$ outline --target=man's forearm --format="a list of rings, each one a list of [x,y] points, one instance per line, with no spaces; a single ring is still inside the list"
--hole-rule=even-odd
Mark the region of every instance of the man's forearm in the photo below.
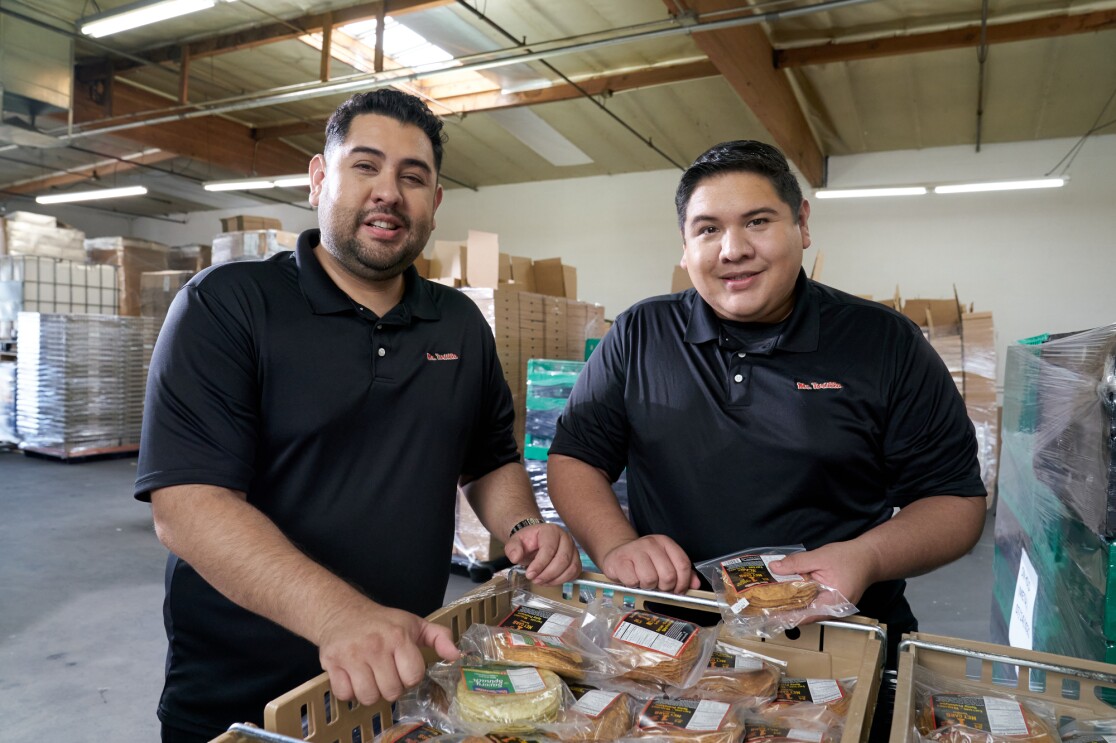
[[[548,484],[550,497],[570,531],[597,565],[603,565],[604,557],[618,546],[636,539],[638,535],[625,516],[605,474],[596,468],[577,459],[555,454],[548,458]]]
[[[517,463],[510,463],[476,479],[462,485],[462,489],[481,523],[498,539],[506,542],[510,531],[518,522],[526,518],[540,518],[540,513],[528,478],[523,466]]]
[[[245,501],[242,494],[218,487],[190,485],[162,489],[152,493],[152,506],[157,534],[165,546],[188,563],[212,586],[236,604],[273,621],[320,646],[322,628],[330,617],[354,605],[371,603],[362,594],[296,548],[269,518]]]
[[[952,496],[933,496],[918,500],[902,509],[890,520],[876,527],[853,541],[871,555],[873,564],[871,571],[873,582],[917,576],[933,570],[966,554],[978,541],[982,532],[986,514],[985,498]]]

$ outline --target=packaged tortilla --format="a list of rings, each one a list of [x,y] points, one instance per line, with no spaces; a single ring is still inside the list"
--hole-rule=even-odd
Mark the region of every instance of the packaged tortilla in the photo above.
[[[1104,719],[1079,720],[1075,718],[1070,718],[1061,723],[1059,733],[1062,743],[1116,743],[1116,718]]]
[[[755,714],[744,717],[745,733],[744,740],[749,743],[836,743],[840,740],[843,730],[838,721],[822,719],[806,719],[781,716],[777,714]]]
[[[589,672],[602,676],[607,675],[611,666],[609,657],[576,627],[566,627],[561,634],[550,634],[476,624],[470,627],[461,637],[458,644],[463,653],[479,656],[483,661],[505,665],[531,666],[552,671],[568,678],[581,679]],[[518,608],[511,616],[521,616],[524,612]],[[535,623],[528,626],[546,626]]]
[[[737,703],[743,707],[754,708],[772,701],[774,697],[787,662],[765,656],[722,641],[718,641],[701,676],[691,689],[692,693],[703,697]]]
[[[733,704],[715,700],[657,697],[647,702],[641,710],[633,733],[635,737],[656,737],[693,743],[736,743],[742,738],[744,727],[738,708]]]
[[[842,718],[846,716],[856,682],[855,677],[843,679],[807,678],[784,678],[779,681],[775,697],[769,705],[768,709],[781,709],[784,716],[812,717],[815,713],[810,707],[820,707]],[[796,708],[796,713],[788,710],[792,707]]]
[[[481,666],[460,665],[448,713],[455,722],[464,723],[469,731],[484,727],[487,732],[520,732],[531,729],[542,723],[554,723],[570,704],[570,694],[562,680],[551,671],[529,667]]]
[[[640,609],[630,610],[617,608],[609,599],[598,597],[590,603],[585,629],[589,637],[609,655],[614,665],[621,670],[620,678],[687,689],[697,681],[706,665],[716,640],[716,628],[705,628],[687,621]]]
[[[806,549],[801,545],[758,547],[736,552],[696,564],[695,568],[710,581],[718,598],[718,603],[727,627],[736,634],[769,637],[776,633],[797,626],[811,618],[847,616],[858,611],[838,590],[801,575],[773,573],[769,568],[770,563]]]
[[[624,691],[603,689],[575,682],[567,685],[576,702],[567,710],[565,720],[571,724],[569,732],[560,736],[567,741],[614,740],[621,737],[631,729],[633,722],[632,697]]]
[[[376,743],[421,743],[435,737],[446,735],[447,731],[422,720],[402,720],[396,722],[390,727],[382,731],[376,739]]]
[[[923,668],[915,668],[915,695],[916,729],[924,739],[949,743],[1054,743],[1059,740],[1054,709],[1048,702],[1002,691],[991,692],[987,689],[954,679],[943,679]]]

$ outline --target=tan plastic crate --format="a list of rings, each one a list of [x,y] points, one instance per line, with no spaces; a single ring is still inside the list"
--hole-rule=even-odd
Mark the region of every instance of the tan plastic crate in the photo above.
[[[875,621],[856,617],[801,627],[796,640],[782,635],[770,640],[733,640],[737,644],[788,662],[787,675],[818,678],[857,678],[840,743],[863,743],[867,740],[878,693],[886,635]],[[367,707],[337,700],[332,696],[327,673],[323,673],[266,705],[263,729],[313,743],[333,743],[337,741],[370,743],[378,732],[392,724],[391,704],[382,702]],[[714,593],[693,590],[684,596],[621,587],[608,583],[602,575],[585,572],[575,585],[581,589],[573,598],[564,596],[562,587],[531,587],[535,593],[573,605],[612,589],[614,603],[634,608],[644,608],[669,614],[671,606],[707,612],[709,626],[719,622]],[[428,619],[451,629],[455,641],[471,624],[496,622],[511,612],[509,593],[469,600],[469,595],[431,614]],[[241,743],[270,738],[227,733],[210,743]],[[484,591],[503,578],[497,577],[475,591]],[[437,660],[433,650],[423,650],[428,662]]]
[[[1055,707],[1057,715],[1070,715],[1080,719],[1116,717],[1116,708],[1102,701],[1098,691],[1116,702],[1116,665],[1005,646],[922,633],[910,633],[900,644],[896,697],[889,743],[907,743],[915,718],[914,672],[916,667],[926,668],[941,676],[960,680],[986,688],[990,692],[1000,692],[1048,702]]]

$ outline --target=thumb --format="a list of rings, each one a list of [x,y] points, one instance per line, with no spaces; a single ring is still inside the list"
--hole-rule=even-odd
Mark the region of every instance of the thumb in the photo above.
[[[808,561],[804,560],[799,557],[800,554],[790,555],[780,560],[771,562],[768,566],[772,572],[782,575],[796,573],[809,572],[808,567]]]
[[[504,546],[505,555],[514,565],[519,563],[524,554],[524,547],[520,537],[517,535],[511,538]]]
[[[454,643],[450,629],[434,623],[424,621],[420,642],[424,646],[432,648],[443,660],[452,661],[460,657],[460,652]]]

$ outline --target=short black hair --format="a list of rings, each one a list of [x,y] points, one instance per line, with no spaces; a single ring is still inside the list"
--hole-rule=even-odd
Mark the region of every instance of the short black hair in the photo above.
[[[443,122],[438,116],[434,115],[423,101],[415,96],[387,87],[355,94],[339,106],[331,116],[326,126],[325,151],[343,144],[348,134],[352,121],[357,115],[376,114],[391,118],[401,123],[418,126],[428,137],[433,148],[435,170],[440,172],[444,144],[449,138],[443,130]]]
[[[797,222],[803,198],[799,184],[782,152],[770,144],[753,140],[737,140],[718,144],[704,152],[684,171],[675,195],[675,203],[679,228],[684,229],[687,207],[695,189],[702,180],[727,172],[743,172],[754,173],[767,178],[782,201],[790,207],[793,217]]]

